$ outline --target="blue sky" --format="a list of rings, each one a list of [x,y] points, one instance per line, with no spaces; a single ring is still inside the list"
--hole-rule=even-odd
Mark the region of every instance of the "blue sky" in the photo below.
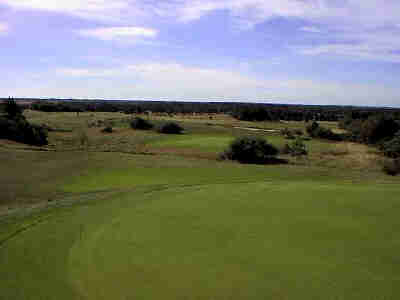
[[[0,86],[0,96],[33,97],[189,100],[246,101],[290,103],[400,106],[400,0],[164,0],[0,0],[0,60],[3,76]]]

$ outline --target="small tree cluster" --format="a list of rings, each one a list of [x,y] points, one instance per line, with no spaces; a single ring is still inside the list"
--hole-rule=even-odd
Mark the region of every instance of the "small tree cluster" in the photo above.
[[[398,131],[392,139],[383,143],[382,142],[381,149],[385,156],[392,158],[400,158],[400,131]]]
[[[334,133],[331,129],[320,126],[319,123],[318,123],[314,121],[311,125],[307,126],[306,130],[309,135],[314,138],[328,139],[329,140],[336,141],[340,141],[344,139],[341,135]]]
[[[0,138],[7,139],[27,144],[39,146],[46,145],[48,144],[47,137],[47,130],[40,126],[31,124],[23,118],[14,119],[10,119],[0,118]]]
[[[283,136],[287,139],[295,139],[297,135],[298,136],[302,136],[304,134],[302,130],[301,129],[297,129],[291,130],[287,128],[285,128],[280,131]]]
[[[5,118],[0,118],[0,138],[7,139],[27,144],[40,146],[48,144],[47,137],[47,130],[42,126],[35,125],[29,123],[23,115],[23,109],[12,99],[6,100],[5,110],[6,114]]]
[[[348,115],[339,122],[339,126],[344,129],[348,131],[346,138],[349,140],[369,144],[378,144],[389,140],[394,138],[395,134],[400,130],[400,122],[392,116],[380,115],[374,115],[364,119],[352,119]]]
[[[398,158],[399,159],[387,160],[385,161],[383,167],[383,171],[387,174],[393,176],[400,174],[400,159]]]
[[[152,123],[142,118],[138,117],[136,117],[131,121],[130,125],[132,129],[145,130],[149,130],[153,128],[154,126]]]
[[[169,134],[180,134],[182,133],[184,129],[178,123],[172,122],[168,122],[163,124],[158,128],[158,132],[160,133]]]
[[[11,98],[7,100],[5,104],[5,110],[8,119],[15,119],[20,117],[21,115],[22,117],[23,109],[23,108],[16,103],[12,98]]]
[[[278,160],[276,157],[278,153],[278,149],[263,138],[250,136],[236,138],[230,145],[229,148],[220,155],[221,159],[225,159],[237,161],[241,163],[258,164],[263,164],[277,162]]]

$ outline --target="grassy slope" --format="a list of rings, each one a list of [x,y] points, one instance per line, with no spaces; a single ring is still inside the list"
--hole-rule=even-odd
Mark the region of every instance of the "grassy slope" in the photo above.
[[[396,283],[400,274],[397,264],[400,240],[396,235],[400,225],[397,216],[399,187],[397,178],[392,179],[378,172],[361,158],[357,166],[368,166],[364,171],[344,169],[348,161],[353,166],[358,154],[367,150],[348,144],[334,144],[311,140],[311,159],[305,164],[278,166],[250,166],[196,159],[201,155],[209,155],[224,147],[240,130],[204,124],[205,120],[186,120],[187,135],[163,136],[153,133],[133,132],[121,125],[113,135],[101,135],[98,128],[85,129],[90,133],[92,151],[111,147],[113,151],[127,152],[138,143],[151,152],[161,153],[170,148],[175,155],[188,154],[189,158],[172,155],[134,155],[115,153],[83,152],[38,152],[2,150],[2,172],[8,176],[0,176],[0,185],[8,192],[2,194],[1,202],[13,208],[51,199],[49,207],[17,209],[6,218],[0,218],[0,299],[298,299],[397,299],[400,294],[400,288]],[[80,119],[72,114],[48,115],[32,112],[38,122],[44,118],[56,128],[74,128],[74,133],[56,132],[50,136],[54,149],[79,149],[76,132],[82,129],[80,122],[93,119],[89,114]],[[280,136],[273,135],[267,137],[276,144],[285,142]],[[222,126],[228,121],[224,119],[212,121]],[[116,118],[117,114],[104,114],[103,118]],[[259,125],[265,128],[279,125],[266,123]]]

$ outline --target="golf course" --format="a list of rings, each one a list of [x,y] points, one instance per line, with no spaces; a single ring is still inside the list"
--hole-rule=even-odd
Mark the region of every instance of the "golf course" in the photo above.
[[[225,115],[197,117],[179,116],[152,116],[151,121],[156,124],[168,121],[178,122],[184,129],[183,134],[171,135],[129,128],[130,117],[120,113],[49,113],[27,110],[23,113],[29,121],[56,129],[49,132],[49,145],[42,148],[0,139],[0,300],[147,299],[400,299],[400,293],[400,184],[399,178],[382,173],[379,153],[374,147],[344,141],[334,142],[314,138],[305,141],[308,152],[306,159],[280,155],[289,163],[268,165],[246,164],[219,159],[219,154],[236,138],[248,134],[253,123],[236,120]],[[285,127],[305,129],[305,122],[259,122],[256,127],[263,130],[250,132],[281,148],[287,140],[278,132]],[[101,132],[101,128],[89,125],[100,120],[112,123],[114,132],[108,134]],[[336,129],[338,124],[326,122],[325,126]]]

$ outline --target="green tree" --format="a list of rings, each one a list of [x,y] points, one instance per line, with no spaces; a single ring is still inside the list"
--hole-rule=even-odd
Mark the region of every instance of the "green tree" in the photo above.
[[[7,117],[11,119],[13,119],[17,118],[21,116],[23,111],[22,107],[17,104],[14,99],[11,98],[6,101],[5,112],[7,113]]]

